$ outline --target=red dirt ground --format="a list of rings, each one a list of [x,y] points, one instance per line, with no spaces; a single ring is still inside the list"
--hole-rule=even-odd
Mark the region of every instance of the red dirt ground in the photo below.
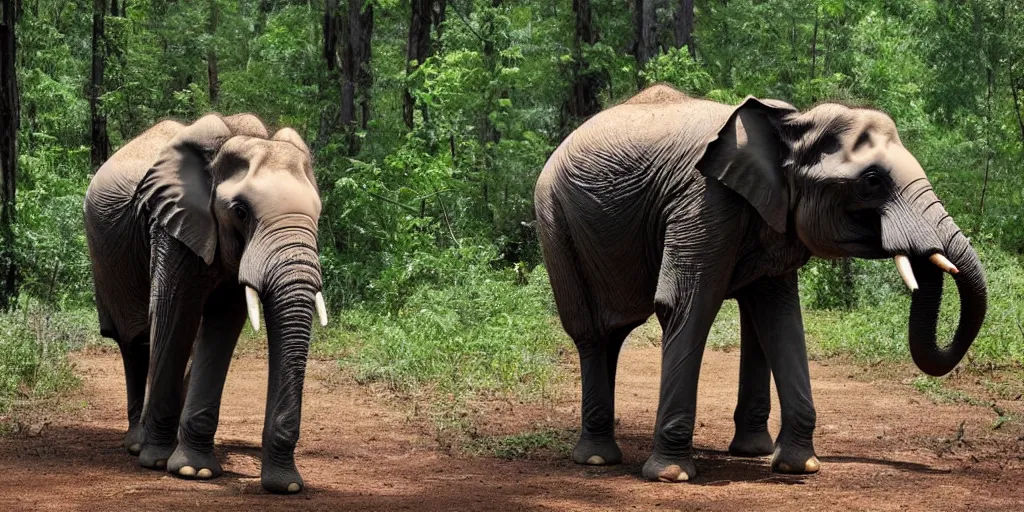
[[[259,484],[259,446],[266,389],[266,361],[250,353],[235,359],[226,389],[217,440],[226,475],[211,482],[185,481],[141,468],[120,447],[125,425],[123,375],[116,353],[81,353],[74,357],[85,386],[67,401],[71,412],[52,413],[40,432],[39,423],[0,440],[0,507],[4,510],[156,510],[291,509],[314,510],[724,510],[1024,510],[1024,438],[1016,421],[993,431],[994,412],[985,406],[936,405],[904,382],[880,377],[870,380],[861,369],[836,362],[812,363],[813,388],[818,414],[816,447],[824,469],[810,478],[772,475],[766,459],[737,459],[724,453],[732,434],[731,416],[737,388],[738,353],[707,351],[702,372],[696,437],[700,475],[694,482],[681,484],[648,483],[637,477],[650,449],[658,386],[659,348],[633,344],[623,351],[618,388],[619,437],[626,462],[612,468],[586,468],[572,464],[564,453],[510,461],[488,456],[448,455],[440,451],[429,423],[405,401],[377,394],[338,371],[332,362],[310,361],[301,438],[296,457],[308,488],[294,497],[264,494]],[[502,401],[487,405],[481,428],[485,433],[515,433],[541,428],[574,429],[578,421],[578,382],[567,377],[561,397],[544,404],[525,405]],[[771,426],[777,430],[777,404]]]

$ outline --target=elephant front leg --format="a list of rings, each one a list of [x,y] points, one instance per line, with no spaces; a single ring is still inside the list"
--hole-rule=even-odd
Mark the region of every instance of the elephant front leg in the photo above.
[[[232,355],[246,318],[244,288],[235,283],[212,294],[207,303],[192,359],[189,387],[193,392],[187,394],[181,416],[177,446],[167,463],[168,471],[184,478],[210,479],[220,476],[224,471],[214,455],[214,438],[219,420],[219,412],[223,390]]]
[[[770,455],[774,452],[774,444],[767,427],[771,407],[770,396],[770,386],[771,372],[768,361],[760,345],[751,313],[740,307],[741,337],[741,351],[738,400],[734,415],[735,435],[729,447],[730,454],[742,457],[756,457]]]
[[[815,454],[813,439],[816,417],[811,391],[803,325],[801,316],[796,273],[792,272],[783,276],[772,278],[763,278],[741,290],[738,296],[742,311],[749,313],[774,376],[782,412],[780,433],[777,439],[771,463],[772,470],[777,472],[805,474],[818,472],[821,466]]]
[[[664,264],[655,302],[656,311],[663,328],[662,349],[662,367],[659,402],[654,442],[654,450],[642,469],[643,477],[652,481],[675,482],[691,480],[698,474],[693,459],[693,438],[697,393],[697,385],[705,343],[713,321],[724,299],[723,284],[729,281],[709,272],[703,273],[699,270],[667,268]]]
[[[183,379],[193,343],[198,330],[206,296],[206,289],[212,277],[208,275],[201,260],[182,244],[160,230],[155,230],[152,239],[150,317],[150,359],[148,384],[142,422],[145,430],[145,439],[139,457],[139,465],[153,469],[163,469],[175,447],[179,418],[183,401]]]

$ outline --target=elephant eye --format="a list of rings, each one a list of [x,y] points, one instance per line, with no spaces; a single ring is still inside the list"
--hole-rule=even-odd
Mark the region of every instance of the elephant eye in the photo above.
[[[243,222],[247,220],[249,214],[248,210],[244,204],[239,203],[235,203],[230,206],[232,211],[239,220]]]
[[[878,171],[873,168],[863,173],[856,186],[857,195],[864,199],[869,199],[878,197],[883,191],[885,187],[885,181]]]

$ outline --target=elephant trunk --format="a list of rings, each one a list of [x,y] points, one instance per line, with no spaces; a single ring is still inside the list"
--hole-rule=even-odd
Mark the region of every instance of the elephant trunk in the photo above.
[[[269,344],[269,371],[267,404],[263,435],[263,487],[271,488],[282,481],[286,487],[299,478],[294,462],[294,450],[299,437],[303,386],[310,341],[314,309],[320,309],[322,283],[316,243],[316,227],[308,217],[297,215],[259,227],[243,257],[239,275],[242,283],[257,290],[264,309]]]
[[[900,200],[883,215],[882,230],[884,247],[894,255],[901,274],[913,292],[908,327],[909,350],[915,363],[924,373],[935,376],[945,375],[959,363],[979,333],[987,308],[987,291],[985,277],[976,252],[945,210],[926,182],[913,192],[914,205]],[[959,322],[951,343],[945,347],[940,347],[935,339],[942,296],[944,272],[950,272],[957,286],[960,303],[960,315]]]

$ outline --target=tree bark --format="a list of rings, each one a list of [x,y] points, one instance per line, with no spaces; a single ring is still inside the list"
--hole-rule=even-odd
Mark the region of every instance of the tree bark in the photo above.
[[[106,0],[94,0],[92,42],[92,56],[91,81],[89,90],[91,119],[91,160],[94,168],[98,168],[109,157],[109,140],[107,132],[106,118],[102,111],[102,107],[100,98],[103,92],[103,79],[106,55],[106,43],[104,31],[104,20],[106,12]]]
[[[817,12],[816,13],[813,31],[811,53],[811,61],[810,78],[812,82],[816,76],[816,65],[817,49],[819,28],[820,18]],[[812,103],[817,101],[816,95],[812,92],[812,98],[811,99]],[[813,84],[812,86],[812,90],[813,92]]]
[[[590,0],[573,0],[573,8],[575,16],[575,27],[572,72],[573,77],[568,97],[564,109],[566,117],[562,123],[562,131],[566,133],[574,128],[584,119],[598,113],[601,109],[598,93],[607,81],[606,73],[599,70],[591,70],[585,55],[585,48],[598,42],[599,38],[592,22],[592,12]]]
[[[677,8],[674,12],[674,26],[675,46],[678,48],[686,47],[692,58],[696,59],[696,47],[693,39],[694,17],[694,0],[678,0]]]
[[[635,51],[635,57],[638,65],[637,70],[638,72],[644,68],[649,60],[656,54],[657,49],[654,34],[654,0],[635,0],[634,23]]]
[[[216,49],[216,45],[214,39],[216,35],[220,14],[219,7],[216,0],[210,0],[209,7],[210,8],[208,33],[210,37],[210,42],[207,51],[208,85],[209,98],[211,105],[216,105],[218,101],[220,84],[219,83],[218,63]]]
[[[1024,87],[1024,81],[1017,79],[1013,79],[1010,84],[1014,106],[1014,108],[1020,131],[1022,145],[1024,142],[1024,117],[1022,117],[1021,107],[1019,95],[1020,90]]]
[[[433,24],[433,0],[411,0],[411,13],[406,52],[406,76],[411,75],[430,54],[431,50],[430,31]],[[408,128],[413,129],[415,101],[407,86],[404,93],[403,117]]]
[[[488,72],[492,77],[496,76],[498,72],[498,61],[495,50],[494,41],[496,34],[493,22],[493,18],[485,23],[484,34],[483,59]],[[484,143],[491,142],[495,143],[499,142],[501,138],[501,134],[490,119],[489,112],[485,112],[485,116],[482,122],[481,138]],[[494,105],[496,97],[506,97],[508,92],[502,91],[498,93],[492,89],[487,92],[487,100],[488,110]],[[491,0],[491,7],[495,9],[501,6],[502,0]],[[486,195],[486,183],[485,185],[485,197]]]
[[[341,95],[340,121],[347,134],[350,155],[357,153],[360,145],[356,131],[357,127],[364,130],[368,127],[370,99],[372,83],[372,71],[370,66],[373,23],[373,3],[364,4],[363,0],[349,0],[346,19],[341,25],[341,35],[342,49],[340,57],[342,86]]]
[[[15,244],[13,227],[16,216],[15,202],[16,198],[17,168],[17,134],[20,121],[19,116],[19,97],[16,70],[16,8],[14,0],[3,0],[0,24],[0,235],[3,241],[0,250],[0,309],[9,310],[16,300],[18,292],[18,269],[15,252]]]

